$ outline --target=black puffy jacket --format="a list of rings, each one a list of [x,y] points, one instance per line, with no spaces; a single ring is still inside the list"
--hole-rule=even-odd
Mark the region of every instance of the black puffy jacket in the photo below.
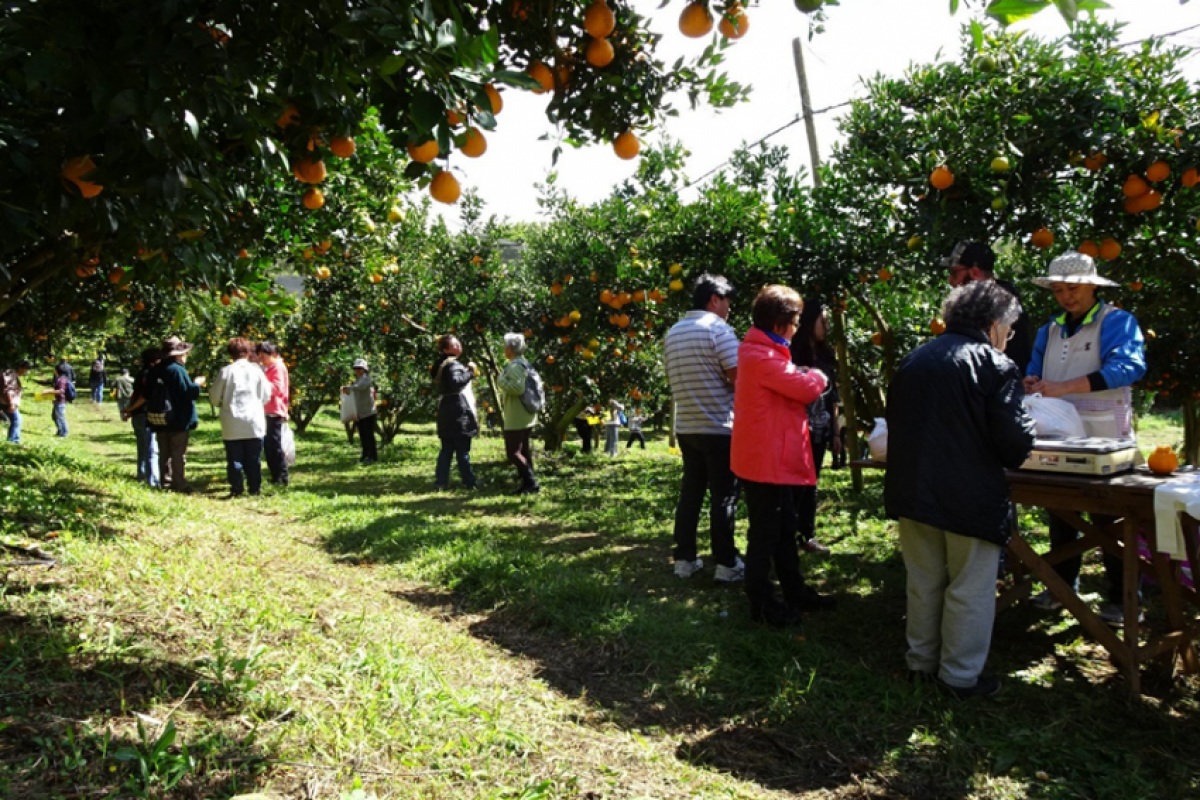
[[[464,393],[473,379],[473,373],[470,368],[450,356],[442,356],[431,371],[438,392],[440,396],[437,417],[437,433],[439,437],[444,438],[459,436],[476,436],[479,431],[476,413],[469,404]]]
[[[888,466],[885,482],[885,505],[888,516],[908,518],[946,531],[1003,545],[1009,539],[1008,514],[1010,492],[1004,470],[1021,466],[1034,444],[1034,423],[1023,407],[1022,378],[1015,364],[992,346],[982,331],[951,326],[941,337],[918,348],[903,360],[888,390]]]

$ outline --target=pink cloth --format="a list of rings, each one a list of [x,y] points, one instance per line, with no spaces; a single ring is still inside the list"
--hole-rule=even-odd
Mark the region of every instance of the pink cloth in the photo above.
[[[288,369],[282,358],[278,358],[273,365],[264,368],[264,374],[272,388],[270,400],[264,405],[264,410],[267,415],[288,418],[289,414],[290,383]]]
[[[757,482],[782,485],[815,485],[816,477],[808,429],[806,405],[820,397],[828,382],[821,373],[802,370],[792,363],[789,348],[775,342],[759,329],[752,328],[739,348],[737,380],[735,390],[731,459],[732,470],[740,478]]]

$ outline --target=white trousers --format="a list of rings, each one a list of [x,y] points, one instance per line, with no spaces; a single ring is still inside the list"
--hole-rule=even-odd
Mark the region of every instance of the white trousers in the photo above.
[[[899,521],[900,543],[907,572],[907,663],[910,670],[934,673],[948,685],[961,688],[974,686],[985,664],[990,646],[996,607],[996,579],[1001,548],[989,542],[949,532],[902,517]]]

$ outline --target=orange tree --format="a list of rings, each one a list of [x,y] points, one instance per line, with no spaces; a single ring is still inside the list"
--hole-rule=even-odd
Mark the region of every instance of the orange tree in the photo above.
[[[503,100],[495,86],[548,93],[547,116],[564,128],[571,142],[608,141],[631,129],[647,128],[671,107],[667,96],[676,89],[721,106],[735,102],[742,89],[715,71],[721,56],[711,47],[687,64],[668,69],[653,57],[657,39],[628,2],[613,1],[613,30],[601,37],[612,49],[604,67],[585,59],[584,2],[413,0],[305,0],[284,4],[228,0],[150,5],[111,0],[12,0],[0,25],[0,311],[4,319],[28,296],[60,281],[82,262],[97,258],[102,269],[131,268],[131,279],[163,285],[259,287],[275,256],[237,258],[263,231],[248,211],[270,207],[297,217],[336,199],[338,188],[326,175],[353,168],[355,141],[379,131],[398,148],[434,141],[442,157],[479,139],[466,128],[492,129]],[[408,178],[424,186],[445,167],[423,155],[404,166]]]
[[[1178,66],[1187,53],[1151,40],[1132,50],[1116,47],[1117,27],[1082,23],[1065,40],[1047,42],[971,29],[958,61],[913,68],[903,78],[871,80],[868,97],[855,104],[841,124],[846,142],[836,150],[825,189],[815,192],[826,218],[840,217],[830,255],[869,284],[877,282],[879,265],[889,268],[891,284],[929,293],[942,291],[943,272],[936,263],[959,239],[972,238],[997,243],[1003,271],[1019,279],[1044,271],[1052,256],[1076,247],[1095,252],[1105,274],[1123,283],[1107,297],[1137,315],[1147,335],[1150,371],[1144,383],[1183,405],[1188,459],[1199,456],[1200,350],[1188,320],[1200,256],[1196,225],[1200,202],[1195,169],[1200,166],[1200,139],[1195,126],[1200,110],[1196,90],[1180,77]],[[1019,282],[1035,319],[1052,308],[1049,295]],[[916,325],[870,311],[885,342],[894,325],[920,327],[930,312],[922,310]],[[854,280],[845,280],[846,294],[863,295]]]

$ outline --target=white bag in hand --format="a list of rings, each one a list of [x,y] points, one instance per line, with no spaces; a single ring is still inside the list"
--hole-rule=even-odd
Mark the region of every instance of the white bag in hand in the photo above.
[[[1025,397],[1024,402],[1026,409],[1035,422],[1036,436],[1040,438],[1061,437],[1066,438],[1087,437],[1088,433],[1077,409],[1070,402],[1056,398],[1048,398],[1038,394]]]
[[[282,426],[281,431],[281,447],[286,464],[290,467],[294,466],[296,462],[296,451],[294,435],[292,430],[285,420]]]
[[[872,460],[883,462],[887,461],[888,432],[886,419],[882,418],[875,418],[875,425],[868,439],[868,446]]]
[[[342,423],[348,423],[356,421],[357,415],[357,411],[355,399],[352,393],[344,393],[341,395],[340,418]]]

